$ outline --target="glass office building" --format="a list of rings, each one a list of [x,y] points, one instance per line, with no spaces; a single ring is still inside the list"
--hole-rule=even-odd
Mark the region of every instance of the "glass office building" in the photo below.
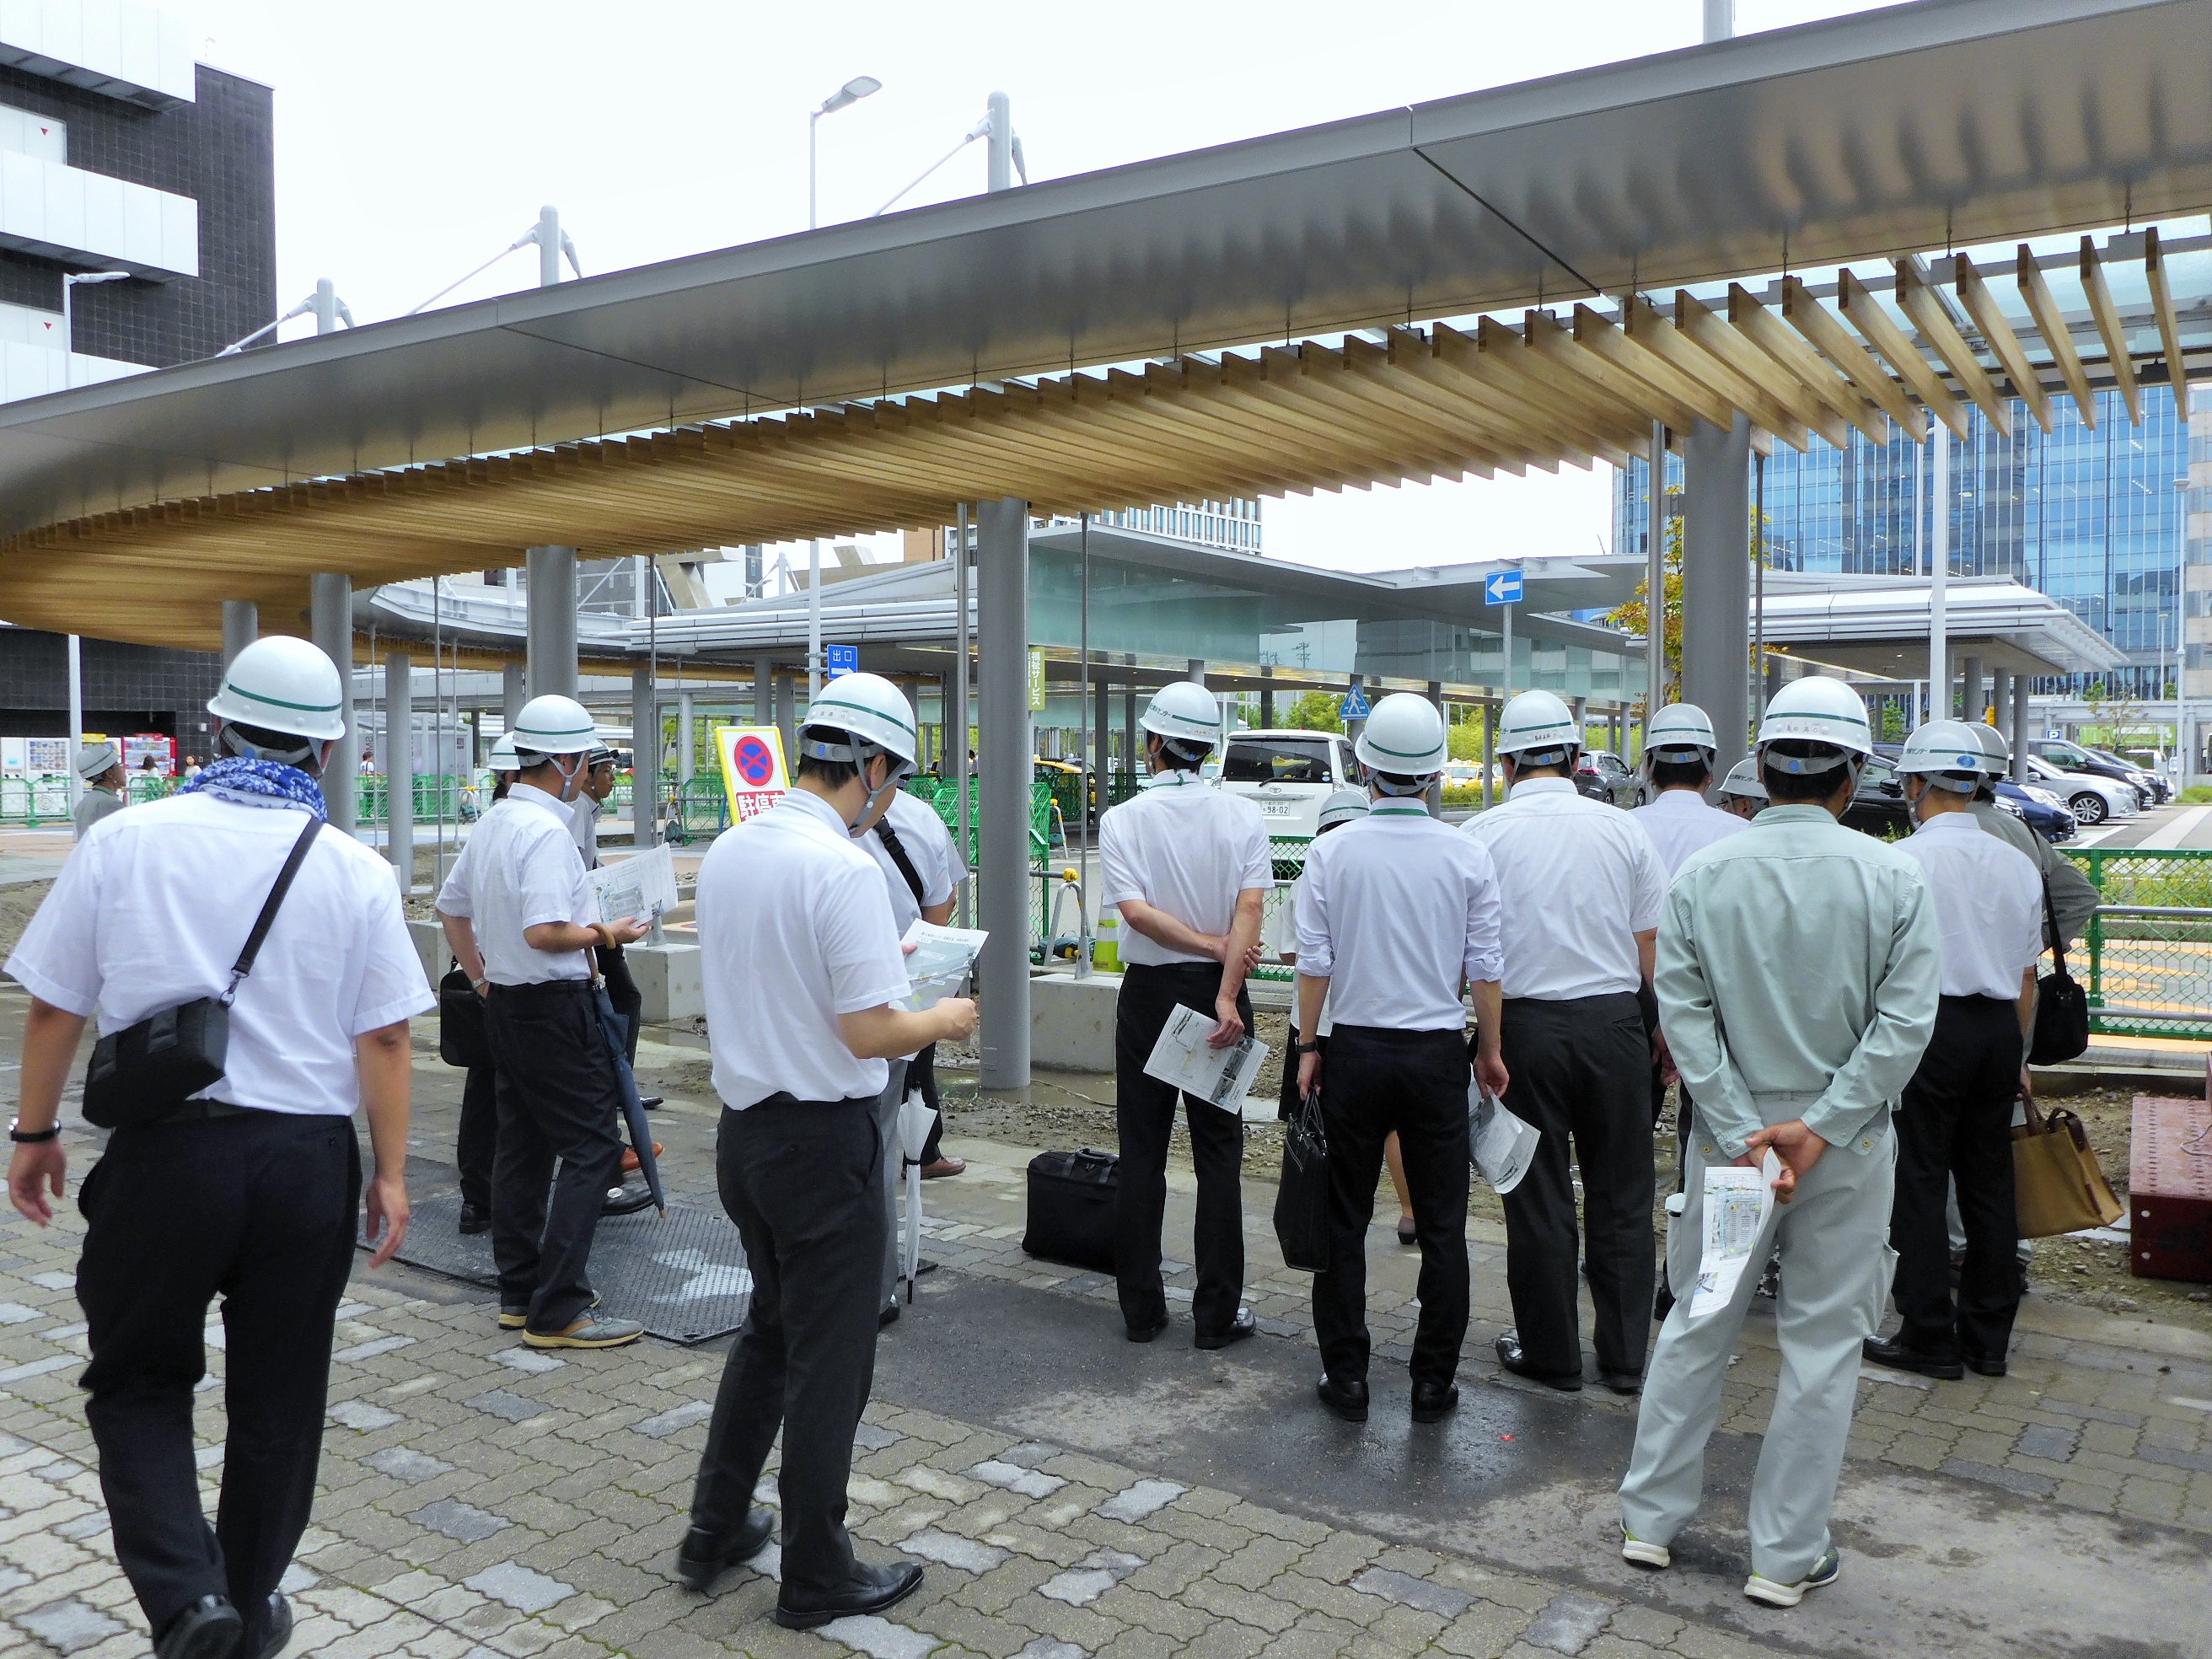
[[[1955,575],[2006,575],[2060,602],[2130,656],[2132,665],[2112,674],[2039,681],[2039,693],[2084,694],[2093,677],[2108,695],[2150,699],[2170,694],[2183,645],[2180,602],[2189,440],[2166,387],[2142,388],[2142,422],[2132,424],[2118,391],[2099,393],[2094,429],[2069,398],[2053,397],[2053,429],[2046,435],[2017,399],[2010,405],[2012,435],[2002,437],[1978,409],[1969,407],[1967,435],[1951,450],[1950,569]],[[1855,429],[1840,452],[1815,437],[1802,455],[1779,444],[1764,465],[1765,507],[1771,568],[1873,575],[1924,573],[1932,527],[1931,453],[1891,424],[1887,441],[1877,443]],[[1614,481],[1614,546],[1622,552],[1644,550],[1646,463],[1634,460]],[[1668,457],[1668,487],[1680,485],[1680,458]]]

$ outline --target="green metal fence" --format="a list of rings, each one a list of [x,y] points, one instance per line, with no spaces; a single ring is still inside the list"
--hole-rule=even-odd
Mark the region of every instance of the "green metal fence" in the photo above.
[[[2198,849],[2091,848],[2063,850],[2081,867],[2100,895],[2100,908],[2089,925],[2079,961],[2068,963],[2088,993],[2094,1030],[2105,1035],[2212,1040],[2212,853]]]
[[[1296,951],[1290,908],[1292,885],[1302,873],[1310,841],[1310,837],[1277,836],[1270,839],[1273,886],[1264,895],[1261,939],[1264,959],[1249,977],[1256,980],[1289,983],[1295,976],[1295,969],[1279,960],[1282,950]]]
[[[465,775],[422,775],[412,779],[413,819],[418,825],[440,821],[465,821],[477,816],[480,802],[489,801],[489,792],[482,789],[476,777]],[[368,775],[358,777],[356,800],[356,822],[363,825],[384,823],[389,819],[390,780],[382,775]]]

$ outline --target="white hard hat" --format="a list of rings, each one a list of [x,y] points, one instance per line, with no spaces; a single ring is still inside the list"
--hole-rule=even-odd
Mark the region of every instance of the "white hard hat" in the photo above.
[[[85,781],[95,781],[119,763],[121,755],[112,742],[102,741],[82,745],[76,757],[75,769],[77,777]]]
[[[1516,695],[1505,704],[1499,719],[1496,748],[1498,753],[1524,756],[1528,764],[1554,764],[1565,760],[1569,750],[1581,748],[1582,734],[1571,709],[1562,699],[1550,691],[1534,690]]]
[[[1719,787],[1719,793],[1724,796],[1765,801],[1771,797],[1759,775],[1758,763],[1754,759],[1747,757],[1733,766]]]
[[[288,635],[270,635],[246,646],[225,670],[218,693],[207,703],[208,711],[222,720],[315,740],[335,739],[344,736],[344,693],[339,671],[328,655],[307,641]]]
[[[1976,732],[1976,724],[1954,720],[1937,720],[1924,723],[1908,737],[1895,765],[1899,773],[1923,775],[1930,785],[1960,793],[1971,793],[1978,787],[1988,762]]]
[[[1316,834],[1367,816],[1370,810],[1369,799],[1363,792],[1352,788],[1343,788],[1334,792],[1322,801],[1319,814]]]
[[[1373,771],[1425,781],[1442,769],[1448,757],[1448,742],[1442,715],[1433,704],[1418,694],[1398,691],[1376,701],[1354,745],[1357,758]]]
[[[1771,763],[1782,770],[1807,775],[1828,771],[1845,763],[1849,756],[1866,757],[1873,752],[1873,740],[1863,699],[1841,680],[1818,675],[1802,678],[1786,684],[1768,703],[1759,730],[1755,748],[1761,753],[1762,764]],[[1838,751],[1831,755],[1777,755],[1769,762],[1764,750],[1777,740],[1808,743]]]
[[[2012,757],[2011,748],[2000,730],[1984,722],[1965,722],[1980,754],[1984,773],[1990,777],[2002,777],[2008,775]]]
[[[514,772],[521,769],[514,735],[511,732],[501,736],[494,744],[489,757],[489,768],[495,772]]]
[[[1220,720],[1219,706],[1212,692],[1200,684],[1186,680],[1164,684],[1152,696],[1139,722],[1144,730],[1182,745],[1200,745],[1209,749],[1219,741]]]
[[[1662,708],[1648,725],[1644,752],[1646,760],[1683,763],[1702,758],[1710,763],[1718,748],[1717,742],[1710,718],[1699,706],[1687,703],[1674,703]]]
[[[810,703],[801,727],[801,752],[818,759],[845,761],[858,765],[871,757],[868,752],[854,753],[853,744],[807,740],[802,733],[811,729],[842,732],[858,740],[863,750],[884,750],[911,767],[917,758],[918,743],[915,714],[904,694],[890,680],[872,672],[847,673],[825,684]]]
[[[564,756],[586,753],[594,745],[597,732],[591,715],[576,699],[556,694],[537,696],[526,704],[508,730],[517,750],[545,755]]]

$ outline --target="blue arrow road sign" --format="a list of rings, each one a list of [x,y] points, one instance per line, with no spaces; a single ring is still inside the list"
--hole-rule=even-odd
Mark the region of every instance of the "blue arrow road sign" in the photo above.
[[[1341,700],[1340,707],[1340,718],[1347,721],[1365,720],[1372,711],[1361,687],[1354,684]]]
[[[1492,606],[1513,605],[1521,602],[1523,597],[1523,575],[1520,571],[1505,570],[1492,573],[1486,577],[1485,592],[1486,604]]]
[[[831,679],[859,672],[858,649],[856,645],[831,645],[824,647],[827,678]]]

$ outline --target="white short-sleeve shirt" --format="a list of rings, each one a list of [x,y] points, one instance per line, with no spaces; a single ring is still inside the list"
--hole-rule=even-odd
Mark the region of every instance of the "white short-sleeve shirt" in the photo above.
[[[883,872],[896,929],[902,937],[925,908],[939,906],[951,898],[957,884],[968,878],[968,872],[957,856],[951,835],[933,808],[902,789],[893,791],[884,817],[923,884],[920,902],[875,827],[854,838],[855,844],[868,854]]]
[[[512,986],[592,977],[591,954],[584,951],[555,952],[537,950],[526,942],[527,927],[562,921],[587,927],[598,921],[597,908],[573,834],[574,821],[568,804],[534,787],[518,783],[480,819],[439,895],[435,906],[443,915],[470,919],[488,977],[494,985]]]
[[[1194,773],[1170,770],[1155,775],[1139,794],[1104,812],[1099,828],[1103,905],[1141,900],[1201,933],[1221,935],[1230,931],[1240,892],[1271,888],[1273,866],[1265,818],[1252,801],[1204,782]],[[1206,962],[1209,958],[1167,948],[1133,928],[1123,928],[1118,949],[1123,963],[1149,965]]]
[[[2042,878],[2031,858],[1996,836],[1987,833],[1968,811],[1932,814],[1895,848],[1922,866],[1941,934],[1942,994],[2015,1000],[2021,994],[2023,975],[2038,960],[2045,945]]]
[[[713,1082],[726,1108],[741,1111],[778,1092],[810,1102],[879,1096],[889,1079],[884,1060],[854,1058],[839,1034],[838,1017],[902,1001],[909,985],[881,870],[850,838],[849,828],[827,802],[805,789],[793,789],[768,811],[737,825],[714,840],[702,864],[696,886],[696,913]]]
[[[102,820],[75,849],[4,969],[40,1000],[117,1031],[165,1008],[219,994],[306,819],[298,808],[247,805],[197,792],[149,804]],[[354,1045],[356,1037],[428,1010],[434,1000],[405,925],[391,867],[363,844],[325,827],[312,846],[231,1008],[226,1073],[202,1097],[286,1115],[349,1115],[360,1104]]]
[[[1504,902],[1504,996],[1562,1000],[1637,991],[1644,978],[1635,933],[1657,928],[1664,904],[1668,876],[1651,841],[1631,814],[1581,795],[1569,779],[1540,776],[1515,784],[1506,802],[1476,815],[1462,826],[1464,835],[1486,848],[1495,866]]]
[[[1747,829],[1748,820],[1707,804],[1698,791],[1686,787],[1662,791],[1653,800],[1634,810],[1631,816],[1650,839],[1669,879],[1692,852]]]

